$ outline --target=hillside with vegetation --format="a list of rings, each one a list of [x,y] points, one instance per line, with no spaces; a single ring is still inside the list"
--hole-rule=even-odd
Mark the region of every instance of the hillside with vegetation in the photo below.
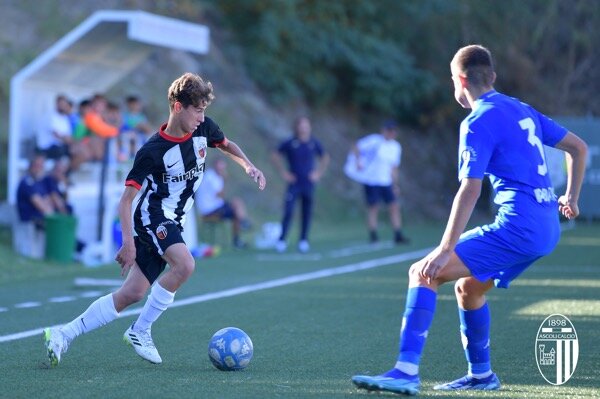
[[[320,188],[317,213],[320,218],[362,217],[361,190],[342,175],[342,165],[351,142],[365,133],[376,131],[381,120],[394,117],[403,125],[400,137],[404,150],[401,178],[405,211],[413,218],[445,217],[456,186],[457,125],[467,113],[454,103],[448,63],[457,48],[470,42],[487,45],[497,57],[497,89],[521,98],[550,115],[600,115],[599,85],[600,2],[581,0],[444,1],[347,0],[333,1],[297,0],[206,0],[150,1],[136,0],[64,1],[2,0],[0,18],[0,121],[0,158],[6,160],[9,86],[11,76],[98,9],[137,9],[207,25],[211,30],[211,52],[206,56],[196,56],[174,51],[159,51],[107,94],[116,99],[133,92],[146,98],[146,111],[156,126],[169,115],[163,101],[167,85],[179,73],[189,69],[204,75],[215,84],[217,99],[209,112],[235,141],[240,143],[269,177],[268,195],[260,195],[236,172],[234,193],[243,193],[261,216],[273,218],[272,209],[279,209],[283,184],[271,167],[269,153],[277,141],[289,134],[292,120],[298,114],[307,113],[313,120],[314,132],[333,156],[331,167]],[[6,161],[0,165],[0,197],[6,197]]]

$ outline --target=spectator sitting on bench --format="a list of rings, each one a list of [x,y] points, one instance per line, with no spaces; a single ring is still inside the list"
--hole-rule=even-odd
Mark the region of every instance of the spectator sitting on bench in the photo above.
[[[65,96],[61,94],[56,97],[55,102],[55,107],[50,114],[45,117],[44,123],[36,133],[36,152],[44,154],[48,159],[57,159],[70,156],[70,145],[72,141],[72,128],[69,115],[71,111],[71,107],[69,99]]]
[[[48,174],[43,177],[41,183],[44,187],[54,211],[58,213],[74,216],[73,206],[68,202],[67,191],[68,181],[67,174],[69,166],[65,159],[55,160],[54,165]],[[81,253],[85,245],[81,240],[76,239],[76,252]]]
[[[72,214],[72,209],[71,205],[67,203],[67,187],[68,183],[67,178],[67,173],[69,165],[63,158],[55,161],[53,166],[49,173],[46,174],[42,179],[41,184],[43,184],[53,209],[60,213],[67,214]]]
[[[224,199],[224,189],[225,179],[227,175],[227,164],[224,159],[218,158],[214,163],[214,167],[206,170],[201,185],[196,194],[196,208],[204,221],[218,221],[230,219],[232,222],[233,246],[237,248],[245,248],[246,244],[240,239],[240,233],[242,228],[249,227],[245,205],[242,200],[238,198]]]
[[[13,243],[16,251],[22,255],[38,259],[43,257],[45,241],[44,228],[44,217],[55,212],[49,194],[43,181],[45,170],[45,163],[46,157],[41,154],[37,154],[30,161],[28,171],[19,184],[17,192],[17,208],[19,220],[13,231]]]

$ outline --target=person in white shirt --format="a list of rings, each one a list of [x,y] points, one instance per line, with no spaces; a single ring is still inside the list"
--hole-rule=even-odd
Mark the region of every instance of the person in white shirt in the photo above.
[[[66,96],[59,94],[56,98],[56,106],[45,121],[45,123],[38,131],[36,137],[36,143],[37,151],[42,154],[47,158],[52,159],[57,159],[70,156],[70,144],[72,141],[72,125],[69,116],[71,105]]]
[[[207,169],[204,173],[204,177],[200,187],[196,193],[195,200],[197,210],[203,219],[232,220],[232,238],[233,246],[237,248],[245,248],[246,244],[241,240],[240,235],[242,228],[249,226],[245,204],[240,198],[232,198],[227,201],[224,197],[224,191],[225,179],[227,175],[227,164],[224,159],[218,158],[214,163],[214,167]]]
[[[395,121],[389,120],[382,124],[380,133],[374,133],[366,136],[357,141],[352,150],[351,155],[345,169],[348,176],[362,184],[364,188],[367,206],[367,220],[370,242],[377,242],[379,238],[377,233],[379,204],[383,203],[387,205],[390,221],[394,230],[394,240],[396,244],[408,243],[409,239],[402,233],[402,224],[399,200],[398,202],[399,190],[398,179],[402,148],[400,144],[396,139],[399,127]]]

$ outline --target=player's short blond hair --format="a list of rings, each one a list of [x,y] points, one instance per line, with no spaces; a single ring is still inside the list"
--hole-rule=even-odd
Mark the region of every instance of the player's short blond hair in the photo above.
[[[168,90],[168,95],[169,105],[172,110],[175,103],[178,102],[185,108],[191,105],[195,107],[202,105],[208,105],[215,99],[211,82],[203,80],[200,76],[188,72],[181,76],[172,83]]]
[[[488,49],[481,45],[469,45],[459,49],[452,59],[451,65],[454,65],[460,74],[466,77],[468,82],[473,86],[482,87],[488,87],[493,85],[495,78],[494,65],[491,53]]]

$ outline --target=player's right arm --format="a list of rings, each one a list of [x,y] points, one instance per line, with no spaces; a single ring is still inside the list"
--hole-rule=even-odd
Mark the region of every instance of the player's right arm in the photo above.
[[[277,170],[284,180],[288,183],[292,183],[296,180],[294,175],[289,171],[285,165],[284,160],[280,152],[282,147],[280,145],[279,149],[273,150],[271,154],[272,161],[275,166]]]
[[[435,279],[441,270],[448,263],[461,235],[464,231],[473,211],[481,192],[482,184],[482,179],[476,178],[462,178],[461,185],[454,199],[451,211],[443,237],[438,247],[425,257],[424,262],[421,263],[421,268],[418,273],[430,283]]]
[[[359,144],[355,142],[352,146],[350,150],[350,153],[354,155],[355,164],[355,168],[359,171],[363,169],[363,166],[358,145]]]
[[[132,208],[133,201],[138,192],[138,188],[132,185],[127,185],[124,192],[121,197],[118,209],[122,232],[122,245],[117,254],[115,259],[121,266],[122,270],[121,275],[125,275],[135,262],[136,252],[133,235]]]
[[[49,215],[53,213],[53,209],[52,205],[48,199],[44,197],[37,193],[33,193],[30,198],[31,202],[38,211],[44,215]]]
[[[578,201],[585,171],[585,166],[588,148],[586,143],[575,134],[568,132],[561,141],[558,142],[555,147],[566,152],[567,180],[565,194],[558,199],[559,205],[559,211],[568,219],[576,218],[579,214]]]
[[[154,153],[148,141],[136,154],[134,163],[126,179],[125,188],[120,200],[118,209],[122,232],[122,245],[117,254],[115,259],[121,265],[122,271],[121,275],[125,275],[135,262],[136,252],[133,235],[132,203],[136,196],[148,174],[155,170]]]
[[[311,181],[316,182],[318,182],[321,178],[327,169],[330,162],[330,157],[328,153],[326,152],[322,152],[318,159],[318,163],[316,168],[310,173],[310,177]]]

